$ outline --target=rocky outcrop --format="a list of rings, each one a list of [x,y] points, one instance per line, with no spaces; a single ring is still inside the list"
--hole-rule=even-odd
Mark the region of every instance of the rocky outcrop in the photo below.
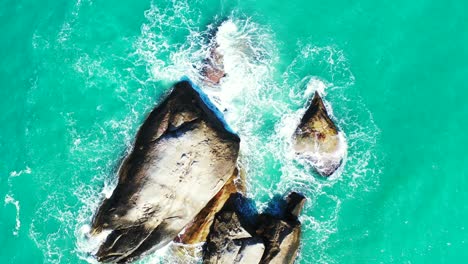
[[[188,81],[183,81],[176,84],[168,97],[150,113],[138,132],[133,149],[123,162],[118,173],[118,183],[111,197],[103,201],[92,222],[93,233],[97,233],[105,229],[112,229],[111,233],[97,251],[97,260],[105,262],[125,262],[134,258],[151,249],[158,249],[174,239],[181,230],[196,217],[231,178],[235,173],[240,141],[224,122],[222,116],[202,92]]]
[[[343,157],[345,153],[346,145],[344,138],[339,132],[337,127],[330,118],[319,94],[315,92],[312,102],[302,118],[299,125],[296,130],[294,136],[294,148],[297,154],[309,160],[320,175],[325,176],[329,176],[338,169],[342,162]]]
[[[267,213],[259,215],[253,214],[248,214],[251,202],[240,194],[232,194],[220,212],[216,214],[215,219],[211,227],[207,242],[204,249],[203,256],[203,262],[204,264],[261,263],[293,263],[297,255],[299,246],[301,225],[297,218],[305,201],[305,197],[297,193],[291,193],[285,201],[282,212],[277,214]]]

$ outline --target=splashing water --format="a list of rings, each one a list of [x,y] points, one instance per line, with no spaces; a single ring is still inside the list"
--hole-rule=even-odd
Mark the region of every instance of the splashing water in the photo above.
[[[14,197],[10,195],[6,195],[4,200],[4,204],[6,205],[11,204],[15,207],[16,211],[16,221],[15,230],[13,231],[13,235],[17,236],[19,231],[21,227],[20,214],[20,206],[19,201],[15,200],[15,198]]]
[[[261,211],[271,198],[293,190],[302,192],[308,199],[300,219],[303,225],[299,263],[354,263],[358,262],[407,263],[456,263],[468,257],[466,219],[468,215],[464,148],[467,138],[463,136],[468,110],[463,100],[468,72],[466,46],[468,34],[453,34],[466,31],[467,1],[395,1],[384,7],[374,1],[282,1],[154,0],[117,1],[101,0],[46,1],[23,0],[19,1],[0,1],[0,26],[2,30],[0,80],[0,112],[2,123],[0,135],[0,196],[3,202],[0,208],[0,263],[96,263],[94,255],[103,237],[89,236],[91,220],[100,202],[114,190],[119,163],[132,148],[134,137],[145,116],[161,101],[175,82],[186,76],[204,90],[224,113],[231,127],[238,132],[242,140],[239,161],[246,172],[249,197]],[[346,141],[345,159],[337,172],[330,178],[319,177],[311,165],[297,158],[292,147],[292,135],[315,91],[319,91],[332,118]],[[137,263],[197,263],[198,249],[172,244],[141,259]],[[222,54],[226,73],[219,84],[207,84],[202,73],[214,46]],[[223,76],[217,71],[212,78]]]
[[[38,179],[44,179],[44,186],[60,186],[47,191],[47,199],[41,200],[29,227],[29,235],[43,254],[47,263],[72,262],[76,260],[62,252],[62,247],[71,235],[75,241],[74,252],[82,261],[97,263],[93,255],[108,233],[94,237],[89,234],[92,216],[104,197],[109,197],[115,186],[119,160],[131,150],[134,136],[145,115],[159,101],[172,83],[186,76],[199,85],[225,114],[226,121],[239,134],[241,141],[239,162],[246,171],[249,197],[254,199],[261,211],[273,196],[294,190],[304,193],[309,199],[301,217],[304,233],[300,258],[300,263],[334,262],[325,255],[328,237],[337,231],[337,220],[343,200],[352,199],[355,191],[367,181],[372,181],[369,176],[378,174],[369,164],[378,161],[373,151],[378,130],[369,112],[355,111],[367,109],[358,96],[350,97],[348,90],[353,88],[354,79],[343,51],[335,47],[321,47],[298,44],[297,56],[282,73],[277,66],[281,58],[275,35],[268,26],[257,23],[255,19],[234,11],[222,19],[215,17],[212,23],[206,26],[201,22],[202,12],[185,1],[169,1],[166,6],[153,4],[144,12],[145,20],[141,26],[140,35],[133,38],[123,39],[121,45],[132,48],[127,57],[112,56],[101,50],[84,50],[79,45],[67,46],[66,50],[72,54],[71,65],[58,70],[64,75],[78,76],[69,82],[76,82],[105,100],[89,101],[90,109],[70,109],[65,106],[58,109],[60,124],[66,131],[65,144],[68,148],[67,167],[74,174],[50,179],[44,172],[52,169],[30,165]],[[320,179],[310,167],[297,161],[291,146],[292,135],[315,90],[322,94],[330,115],[342,132],[348,147],[343,149],[347,154],[341,168],[328,180]],[[78,1],[72,8],[69,18],[55,39],[45,39],[37,31],[32,41],[37,56],[42,56],[47,51],[60,51],[77,36],[73,33],[80,24],[79,13],[87,10],[92,3]],[[212,41],[218,44],[217,50],[222,56],[226,75],[217,86],[206,85],[200,72],[205,58],[209,55]],[[181,263],[179,245],[172,244],[141,259],[138,263]],[[29,98],[38,98],[39,89],[30,89]],[[199,260],[195,257],[182,259],[186,263],[195,263]],[[32,130],[30,142],[42,136]],[[30,101],[29,106],[33,107],[41,102]],[[86,124],[81,116],[91,117]],[[185,249],[193,253],[201,248]],[[77,92],[71,96],[85,98]],[[320,204],[321,212],[315,211]]]

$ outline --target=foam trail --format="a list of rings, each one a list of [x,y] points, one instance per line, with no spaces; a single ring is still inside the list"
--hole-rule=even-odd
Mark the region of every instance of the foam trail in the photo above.
[[[20,228],[21,228],[20,213],[20,206],[19,201],[15,200],[15,198],[11,195],[6,195],[4,200],[4,204],[7,205],[7,204],[11,204],[15,207],[16,211],[16,221],[15,230],[13,231],[13,235],[18,236]]]
[[[19,172],[15,171],[10,172],[10,176],[13,177],[17,177],[23,174],[23,173],[26,174],[31,174],[32,171],[31,170],[27,165],[26,168],[23,170],[17,171]]]
[[[263,87],[263,81],[269,77],[271,69],[270,70],[269,63],[273,62],[271,57],[264,56],[267,48],[272,44],[269,42],[271,38],[265,30],[261,30],[260,26],[248,20],[239,20],[234,18],[230,18],[221,24],[216,33],[215,40],[218,45],[217,50],[223,57],[224,65],[224,69],[227,76],[221,80],[219,89],[212,91],[212,94],[217,96],[223,104],[227,107],[233,103],[233,101],[240,98],[245,99],[246,93],[257,90],[257,87]]]
[[[322,80],[321,80],[317,77],[311,77],[308,83],[303,97],[304,99],[311,98],[316,90],[321,96],[325,96],[327,94],[326,93],[325,89],[328,87],[326,83]]]

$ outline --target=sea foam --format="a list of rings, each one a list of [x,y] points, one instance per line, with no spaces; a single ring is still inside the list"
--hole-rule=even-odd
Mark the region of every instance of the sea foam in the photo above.
[[[141,34],[133,44],[135,52],[129,56],[137,67],[144,66],[148,74],[148,80],[137,79],[144,89],[155,83],[168,87],[184,75],[199,85],[224,114],[228,124],[241,136],[241,146],[239,162],[246,171],[249,191],[248,196],[255,199],[260,210],[266,207],[267,203],[273,196],[295,190],[303,193],[309,198],[301,218],[304,230],[303,247],[300,258],[306,262],[334,262],[324,254],[329,236],[337,231],[337,221],[343,200],[352,198],[356,191],[379,173],[368,166],[377,160],[374,153],[375,139],[379,133],[370,112],[358,113],[353,108],[366,109],[360,98],[348,95],[354,84],[354,78],[343,51],[333,46],[320,47],[309,44],[298,44],[297,55],[282,74],[275,69],[280,57],[272,30],[267,26],[256,23],[250,18],[236,12],[224,19],[202,28],[197,18],[200,10],[192,9],[187,1],[177,1],[165,7],[152,6],[145,13],[146,21],[141,28]],[[347,144],[339,150],[347,153],[342,165],[334,175],[326,180],[318,177],[311,167],[298,161],[292,148],[292,135],[315,90],[324,96],[327,109],[332,118],[341,130],[340,135]],[[116,183],[116,170],[107,169],[95,176],[92,183],[82,185],[83,190],[76,193],[83,205],[75,222],[76,249],[81,258],[89,262],[96,261],[92,256],[105,235],[99,238],[91,238],[89,234],[91,218],[103,198],[111,195]],[[211,47],[207,38],[213,37],[210,32],[216,25],[220,25],[214,37],[219,46],[218,51],[223,55],[225,76],[218,85],[205,85],[200,70]],[[109,120],[105,122],[103,131],[112,130],[122,134],[128,153],[132,149],[133,133],[141,120],[141,109],[124,120]],[[177,261],[171,258],[173,243],[167,247],[142,259],[139,263],[150,263],[165,261]],[[125,104],[145,104],[144,109],[149,110],[152,106],[151,99],[147,94],[134,99],[133,103],[123,97]],[[84,151],[101,143],[88,140],[85,135],[75,135],[80,140],[79,151]],[[95,161],[96,168],[111,168],[118,162],[109,155],[104,159]],[[175,43],[171,42],[170,35],[184,36],[185,41]],[[77,69],[84,69],[89,63],[81,63]],[[344,196],[334,194],[336,190],[343,190]],[[106,148],[114,147],[108,138]],[[316,208],[321,208],[321,214],[316,214]],[[186,17],[196,17],[190,20]]]

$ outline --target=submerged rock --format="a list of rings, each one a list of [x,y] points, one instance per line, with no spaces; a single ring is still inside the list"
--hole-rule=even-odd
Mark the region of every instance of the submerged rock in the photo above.
[[[223,56],[218,50],[218,46],[215,42],[210,48],[208,56],[204,59],[203,63],[203,67],[200,73],[205,77],[205,81],[214,84],[219,84],[221,79],[226,75],[224,69],[223,60]]]
[[[315,92],[312,102],[302,118],[300,123],[295,132],[294,137],[294,148],[297,154],[302,156],[311,161],[314,167],[321,176],[329,176],[338,169],[342,162],[345,152],[345,144],[343,136],[339,132],[337,127],[330,118],[319,94]]]
[[[201,70],[201,74],[205,77],[205,81],[209,84],[215,85],[219,84],[221,79],[226,75],[224,68],[224,59],[222,54],[219,49],[219,45],[217,40],[218,36],[218,31],[219,29],[225,21],[223,21],[219,26],[214,28],[214,29],[210,34],[211,37],[209,43],[209,49],[207,55],[203,61],[203,65]]]
[[[236,168],[240,139],[224,122],[220,114],[203,93],[186,80],[176,84],[168,97],[152,111],[139,130],[131,153],[123,161],[118,174],[118,184],[111,197],[103,201],[92,223],[93,232],[97,233],[104,229],[113,229],[111,233],[97,251],[97,260],[105,262],[126,262],[151,249],[158,249],[174,239],[181,230],[197,215],[231,178]]]
[[[221,264],[244,263],[254,264],[259,263],[293,263],[296,257],[300,243],[301,225],[297,218],[305,201],[305,197],[297,193],[291,193],[285,201],[285,205],[281,213],[277,214],[273,214],[267,213],[259,215],[249,215],[245,213],[249,206],[248,200],[240,194],[233,194],[228,200],[219,213],[217,213],[209,234],[208,239],[203,252],[203,264]]]

